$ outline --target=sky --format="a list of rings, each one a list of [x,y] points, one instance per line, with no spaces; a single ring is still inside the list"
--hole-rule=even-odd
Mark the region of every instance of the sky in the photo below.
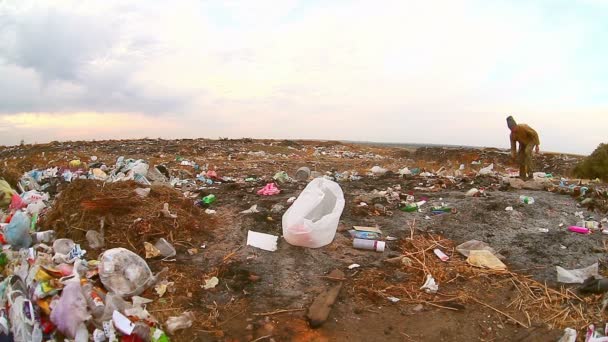
[[[86,139],[231,137],[235,138],[320,139],[510,147],[505,117],[512,114],[518,122],[529,124],[540,133],[541,150],[588,154],[608,138],[608,0],[427,0],[423,1],[269,0],[174,1],[154,0],[52,1],[0,0],[0,145]]]

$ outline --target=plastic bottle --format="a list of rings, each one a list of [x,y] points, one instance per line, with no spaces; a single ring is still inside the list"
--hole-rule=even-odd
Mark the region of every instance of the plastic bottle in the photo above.
[[[534,202],[534,198],[529,196],[524,195],[520,195],[520,199],[519,197],[521,203],[529,204],[533,204]]]
[[[301,167],[296,171],[295,176],[295,178],[299,181],[307,181],[309,178],[311,174],[311,172],[310,168],[306,167]]]
[[[570,231],[582,234],[590,234],[591,232],[588,228],[573,226],[571,226],[567,229]]]
[[[87,302],[90,312],[93,317],[97,318],[102,316],[104,312],[105,308],[104,301],[102,297],[95,289],[91,283],[88,283],[82,286],[82,290]]]
[[[55,231],[51,230],[46,230],[48,231],[36,232],[35,237],[35,243],[49,243],[54,240],[55,235]]]
[[[383,252],[385,248],[386,243],[384,241],[370,240],[361,239],[355,238],[353,241],[353,247],[359,249],[374,250],[378,252]]]

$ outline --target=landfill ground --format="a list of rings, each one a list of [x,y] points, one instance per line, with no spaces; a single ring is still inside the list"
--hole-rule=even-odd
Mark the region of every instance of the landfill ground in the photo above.
[[[145,160],[151,167],[163,164],[172,178],[192,181],[190,185],[153,184],[147,198],[136,197],[133,190],[143,185],[130,181],[109,183],[88,179],[54,182],[48,189],[52,199],[41,218],[39,231],[50,229],[81,244],[91,259],[106,248],[125,247],[145,257],[144,243],[166,238],[178,251],[174,260],[146,259],[154,273],[168,267],[167,281],[173,283],[161,298],[151,287],[141,295],[154,300],[146,308],[162,324],[169,318],[191,310],[195,318],[191,327],[169,336],[174,341],[558,341],[565,327],[575,328],[581,336],[588,324],[603,325],[607,314],[600,312],[602,295],[581,296],[573,285],[557,284],[555,265],[571,270],[600,262],[600,274],[605,274],[606,236],[598,232],[586,236],[566,230],[580,220],[575,214],[600,221],[606,217],[605,185],[570,179],[570,170],[582,157],[548,153],[535,156],[537,171],[552,173],[553,179],[526,183],[524,190],[511,186],[503,177],[517,167],[506,150],[448,147],[381,146],[322,141],[222,140],[191,139],[175,140],[147,139],[116,141],[63,142],[0,148],[0,175],[15,187],[24,172],[58,166],[67,168],[70,161],[102,162],[112,167],[119,156]],[[277,182],[281,194],[263,197],[256,193],[280,170],[292,177],[302,165],[338,180],[346,201],[334,241],[319,249],[296,247],[279,238],[277,251],[270,252],[246,245],[248,230],[281,236],[281,217],[289,207],[288,198],[297,197],[308,183],[300,181]],[[509,271],[493,271],[472,267],[454,246],[473,239],[485,242],[502,255]],[[305,314],[317,295],[337,282],[344,283],[327,321],[319,328],[311,328]],[[385,237],[392,236],[384,253],[354,249],[348,230],[355,226],[378,226]],[[96,251],[87,247],[86,230],[99,230],[103,221],[106,246]],[[417,212],[404,212],[399,209],[408,194],[428,202]],[[596,195],[583,206],[579,188],[559,186],[561,176],[568,184],[592,187],[586,196]],[[213,169],[219,176],[212,185],[194,181],[199,172]],[[420,289],[428,273],[438,281],[439,291],[431,295]],[[213,193],[218,199],[206,208],[195,206],[196,200]],[[454,209],[451,213],[431,215],[429,208],[442,203]],[[343,281],[326,277],[335,268],[346,273]],[[422,175],[400,175],[400,168],[419,168]],[[439,248],[451,258],[442,263],[432,251]],[[215,277],[220,280],[216,287],[204,290],[205,281]],[[164,217],[160,212],[166,202],[176,218]],[[369,172],[374,165],[389,170],[379,177]],[[520,194],[534,197],[534,204],[520,203]],[[479,176],[480,169],[494,163],[493,172]],[[471,188],[484,190],[478,197],[465,196]],[[345,170],[362,178],[340,179]],[[257,204],[258,213],[241,213]],[[402,262],[401,256],[408,256],[411,263]]]

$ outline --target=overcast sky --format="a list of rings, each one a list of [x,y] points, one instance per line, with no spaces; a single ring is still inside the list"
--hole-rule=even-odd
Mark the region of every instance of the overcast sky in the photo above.
[[[519,122],[528,123],[540,133],[542,150],[588,154],[601,142],[608,142],[608,0],[434,1],[251,0],[181,1],[144,0],[140,1],[52,1],[0,0],[0,145],[64,140],[151,137],[175,138],[198,137],[313,138],[509,147],[505,117],[512,113]]]

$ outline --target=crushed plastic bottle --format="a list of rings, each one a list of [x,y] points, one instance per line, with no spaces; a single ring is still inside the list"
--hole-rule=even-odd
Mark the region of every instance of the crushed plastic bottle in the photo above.
[[[521,203],[528,204],[533,204],[535,202],[533,197],[524,195],[520,195],[519,199]]]

